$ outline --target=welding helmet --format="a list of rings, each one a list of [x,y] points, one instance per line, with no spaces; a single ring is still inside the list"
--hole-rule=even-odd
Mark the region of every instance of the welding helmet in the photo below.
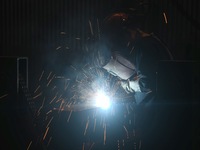
[[[109,47],[102,43],[98,43],[98,45],[94,50],[94,52],[92,58],[93,65],[98,68],[102,68],[104,69],[113,75],[118,77],[121,79],[126,80],[136,73],[135,67],[133,63],[131,62],[129,57],[126,55],[124,55],[115,49],[117,51],[110,50],[113,49]],[[125,47],[123,50],[126,51]],[[121,47],[118,49],[122,49]]]
[[[126,80],[130,78],[130,77],[136,73],[134,64],[132,63],[127,59],[121,55],[119,54],[121,53],[115,52],[114,52],[111,57],[109,61],[106,65],[103,66],[103,68],[113,75],[119,77],[121,79]]]

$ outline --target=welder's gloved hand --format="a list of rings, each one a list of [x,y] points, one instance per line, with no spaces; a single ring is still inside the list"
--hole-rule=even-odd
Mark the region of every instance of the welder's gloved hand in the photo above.
[[[122,80],[121,83],[122,88],[129,94],[130,93],[141,92],[141,90],[139,84],[139,79],[135,80],[131,80],[127,79],[129,80]]]

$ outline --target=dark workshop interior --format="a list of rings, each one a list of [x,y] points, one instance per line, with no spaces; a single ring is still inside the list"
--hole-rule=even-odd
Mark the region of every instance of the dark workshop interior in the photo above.
[[[13,150],[117,150],[200,150],[200,47],[200,0],[194,0],[0,0],[0,7],[0,96],[0,149]],[[153,33],[163,41],[173,56],[173,60],[160,62],[157,69],[156,92],[157,99],[150,109],[150,113],[142,111],[132,104],[126,103],[120,103],[107,110],[90,107],[88,100],[91,92],[87,95],[88,86],[92,87],[92,81],[96,79],[98,75],[103,78],[93,86],[99,88],[103,85],[107,85],[113,91],[116,78],[110,76],[102,70],[86,68],[90,61],[88,57],[94,48],[90,45],[101,37],[101,26],[105,17],[115,11],[127,9],[136,10],[145,18],[143,23],[145,32]],[[116,91],[115,96],[122,99],[125,94]],[[103,79],[110,79],[109,83]]]

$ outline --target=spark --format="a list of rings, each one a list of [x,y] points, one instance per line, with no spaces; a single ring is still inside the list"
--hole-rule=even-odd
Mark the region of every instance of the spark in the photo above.
[[[130,118],[129,123],[131,126],[131,120]]]
[[[85,143],[83,143],[82,148],[82,150],[86,149],[85,148]]]
[[[132,105],[130,105],[130,109],[133,111],[134,110]]]
[[[62,76],[55,76],[56,79],[64,79],[66,77]]]
[[[166,24],[168,23],[168,20],[165,12],[163,12],[164,19]]]
[[[58,92],[56,94],[50,102],[49,104],[50,104],[56,99]]]
[[[55,49],[58,50],[62,48],[63,47],[59,46]]]
[[[76,77],[76,82],[82,83],[82,82],[78,80],[78,74]]]
[[[59,108],[59,113],[62,109],[63,111],[62,107],[64,103],[64,100],[62,100]]]
[[[96,117],[94,120],[94,125],[93,132],[95,132],[96,126]]]
[[[50,124],[53,119],[53,116],[48,123],[46,127],[47,128]]]
[[[89,149],[90,150],[92,149],[95,143],[93,142]]]
[[[57,103],[61,101],[62,100],[64,99],[60,98],[57,98],[59,99],[55,102]]]
[[[27,149],[28,150],[29,150],[30,147],[32,143],[32,141],[31,141],[28,146]]]
[[[71,101],[68,101],[66,105],[68,107],[70,107],[72,103]]]
[[[39,81],[40,81],[44,73],[44,70],[43,70],[39,79]]]
[[[47,84],[48,87],[49,85],[54,78],[55,77],[55,73],[52,78],[51,78]]]
[[[84,71],[82,72],[88,72],[84,69],[86,68],[86,70],[89,65],[89,63],[84,63],[86,64],[82,67],[84,68],[80,68]]]
[[[86,134],[86,132],[88,128],[89,124],[89,118],[88,118],[85,129],[84,134],[85,136]]]
[[[129,138],[128,131],[126,127],[124,126],[126,125],[123,126],[125,130],[127,135],[127,140]]]
[[[89,23],[91,34],[94,35],[93,29],[92,26],[91,21],[89,19]]]
[[[48,142],[47,147],[48,147],[52,139],[52,136],[51,136]]]
[[[43,141],[45,139],[47,134],[49,130],[49,126],[48,128],[47,126],[46,131],[43,137]]]
[[[47,81],[49,79],[52,73],[52,70],[47,77]]]
[[[5,94],[1,96],[0,99],[2,99],[6,97],[7,96],[9,95],[7,94]]]
[[[40,110],[41,110],[44,104],[45,98],[44,96],[43,102],[37,113],[38,113],[38,116],[40,114]]]
[[[130,44],[130,40],[127,44],[127,46],[128,48]]]
[[[84,72],[83,74],[87,79],[88,77]]]
[[[97,17],[97,24],[98,36],[99,40],[100,38],[100,34],[99,21]]]
[[[140,139],[139,144],[139,150],[140,150],[142,145],[142,141]]]
[[[75,70],[77,70],[74,66],[70,65],[72,66],[69,66]]]
[[[67,32],[62,32],[64,31],[60,32],[61,35],[65,35],[66,33]]]
[[[106,126],[105,124],[104,131],[104,146],[106,143]]]
[[[132,53],[135,47],[134,46],[131,48],[130,55]]]
[[[72,114],[72,110],[71,110],[67,120],[68,123],[70,119]]]
[[[33,97],[33,99],[35,99],[42,95],[42,92],[40,92],[40,93]]]
[[[48,119],[48,116],[46,116],[45,121]]]
[[[45,114],[47,115],[53,111],[51,110],[50,110]]]
[[[38,86],[34,92],[35,94],[37,92],[40,87],[40,85],[38,85]]]
[[[126,108],[129,115],[130,113],[129,106],[130,105],[126,104]]]
[[[68,81],[71,79],[65,79],[65,84],[64,89],[65,91],[68,87],[70,82]]]
[[[79,40],[81,39],[78,37],[74,39]]]
[[[55,85],[52,89],[52,92],[55,88],[56,90],[56,86]]]

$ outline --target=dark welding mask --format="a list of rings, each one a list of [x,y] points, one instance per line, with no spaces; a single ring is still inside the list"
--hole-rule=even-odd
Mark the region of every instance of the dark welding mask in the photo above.
[[[111,57],[111,58],[108,63],[104,66],[102,67],[106,70],[113,75],[119,77],[121,79],[126,80],[128,79],[136,73],[135,68],[135,66],[128,60],[118,53],[115,52]]]

